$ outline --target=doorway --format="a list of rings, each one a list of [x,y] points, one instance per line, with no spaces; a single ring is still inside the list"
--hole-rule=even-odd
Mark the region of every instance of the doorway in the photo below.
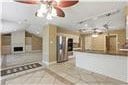
[[[113,54],[117,52],[117,36],[115,35],[108,35],[110,36],[106,36],[106,52],[109,53]]]

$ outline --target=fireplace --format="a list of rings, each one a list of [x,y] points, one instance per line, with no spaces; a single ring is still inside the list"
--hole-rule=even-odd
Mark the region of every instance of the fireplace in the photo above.
[[[15,47],[13,48],[14,52],[16,52],[23,51],[23,47]]]

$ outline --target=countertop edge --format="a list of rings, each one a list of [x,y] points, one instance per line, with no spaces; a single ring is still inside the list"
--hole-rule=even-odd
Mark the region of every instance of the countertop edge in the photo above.
[[[117,56],[124,57],[128,57],[128,55],[118,54],[114,54],[104,53],[92,52],[87,52],[83,51],[85,52],[81,51],[72,51],[74,52],[78,52],[85,53],[96,54],[109,55]]]

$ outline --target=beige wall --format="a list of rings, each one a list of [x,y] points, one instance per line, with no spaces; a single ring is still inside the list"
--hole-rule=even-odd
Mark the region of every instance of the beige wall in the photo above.
[[[57,31],[57,27],[54,25],[48,24],[50,25],[45,26],[43,30],[43,62],[49,64],[51,63],[56,62],[56,41]]]
[[[128,15],[128,5],[127,7],[126,5],[125,10],[126,15]]]
[[[118,46],[118,50],[123,47],[122,46],[122,44],[123,46],[126,41],[126,30],[124,29],[122,30],[111,31],[110,34],[116,34],[118,38],[117,41]]]
[[[97,36],[99,37],[93,37],[90,35],[86,35],[85,38],[85,49],[88,50],[93,50],[104,51],[105,47],[105,40],[104,36],[106,36],[104,34],[100,34],[100,35]]]
[[[85,39],[85,35],[83,34],[81,34],[80,37],[79,41],[81,42],[79,43],[81,48],[82,48],[82,51],[85,51],[85,43],[86,43]]]
[[[127,25],[128,21],[128,6],[125,7],[126,19],[126,37],[128,43],[128,23]]]
[[[89,36],[91,35],[86,35],[85,38],[85,50],[91,50],[92,48],[92,37]]]
[[[43,61],[44,63],[48,63],[49,61],[49,28],[48,30],[49,26],[48,25],[43,28],[43,33],[42,38],[43,36],[43,43],[42,41],[43,47],[42,45],[43,51],[42,50],[43,55]]]
[[[49,53],[50,51],[49,56],[50,56],[49,61],[50,62],[56,61],[56,51],[57,47],[56,49],[56,43],[57,31],[57,27],[54,25],[49,25],[49,30],[50,28],[49,33],[49,40],[50,38],[49,43]]]

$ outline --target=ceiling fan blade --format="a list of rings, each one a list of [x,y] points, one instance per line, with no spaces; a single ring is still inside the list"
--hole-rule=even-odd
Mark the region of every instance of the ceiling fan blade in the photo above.
[[[36,4],[40,1],[38,0],[15,0],[15,2],[23,3],[28,4]]]
[[[57,15],[57,16],[61,17],[65,17],[65,14],[63,10],[57,7],[53,7],[56,9]]]
[[[80,1],[78,0],[73,0],[75,1],[71,0],[61,0],[58,4],[57,6],[62,7],[69,7],[74,5],[78,3]]]

